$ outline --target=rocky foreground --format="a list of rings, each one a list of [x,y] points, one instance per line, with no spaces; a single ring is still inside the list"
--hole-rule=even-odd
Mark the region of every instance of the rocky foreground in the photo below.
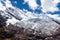
[[[54,35],[47,35],[43,34],[40,32],[36,31],[32,29],[27,29],[21,28],[15,25],[9,24],[10,25],[6,26],[6,22],[5,21],[7,20],[0,15],[0,40],[60,40],[60,28],[57,29],[55,33],[52,34]]]
[[[47,35],[41,34],[41,32],[36,32],[38,31],[28,29],[20,28],[16,26],[10,24],[8,27],[4,27],[4,26],[0,28],[0,40],[60,40],[60,29],[57,29],[55,33],[55,34],[49,36]]]

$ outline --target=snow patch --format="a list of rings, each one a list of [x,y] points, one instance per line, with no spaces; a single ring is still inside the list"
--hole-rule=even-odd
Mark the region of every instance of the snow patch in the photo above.
[[[3,5],[0,1],[0,10],[5,10],[7,8],[4,6]]]
[[[18,20],[17,20],[14,18],[10,19],[6,19],[8,20],[6,22],[8,27],[9,24],[10,23],[14,25]]]
[[[59,23],[60,25],[60,16],[57,14],[51,15],[53,14],[47,14],[47,16],[50,16],[48,17],[53,18],[53,20]]]

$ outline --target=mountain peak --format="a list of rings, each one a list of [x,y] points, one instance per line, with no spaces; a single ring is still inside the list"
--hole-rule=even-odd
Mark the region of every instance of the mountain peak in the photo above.
[[[44,35],[44,33],[48,35],[51,35],[53,31],[54,33],[58,27],[59,29],[59,26],[56,22],[51,19],[53,18],[51,18],[45,14],[44,13],[38,14],[36,14],[32,12],[30,12],[26,10],[25,11],[17,8],[13,6],[12,5],[10,1],[8,0],[3,1],[5,0],[1,0],[0,3],[1,4],[0,7],[0,14],[4,17],[8,17],[7,21],[6,22],[8,27],[9,23],[11,23],[13,25],[18,25],[16,26],[22,27],[26,29],[33,29],[37,31],[41,31]],[[5,5],[3,5],[4,2]],[[3,2],[3,3],[2,4],[2,2]]]

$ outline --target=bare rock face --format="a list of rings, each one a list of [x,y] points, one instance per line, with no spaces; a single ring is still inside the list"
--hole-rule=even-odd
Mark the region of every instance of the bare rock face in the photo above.
[[[7,25],[6,24],[6,18],[4,18],[1,14],[0,17],[0,27]]]

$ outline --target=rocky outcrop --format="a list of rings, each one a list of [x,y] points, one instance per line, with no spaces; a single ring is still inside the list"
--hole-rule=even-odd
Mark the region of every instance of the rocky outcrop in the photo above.
[[[4,27],[0,28],[0,40],[60,40],[60,31],[59,33],[60,29],[57,29],[55,33],[56,34],[50,35],[52,36],[45,35],[40,32],[33,30],[21,28],[10,24],[8,27]]]

